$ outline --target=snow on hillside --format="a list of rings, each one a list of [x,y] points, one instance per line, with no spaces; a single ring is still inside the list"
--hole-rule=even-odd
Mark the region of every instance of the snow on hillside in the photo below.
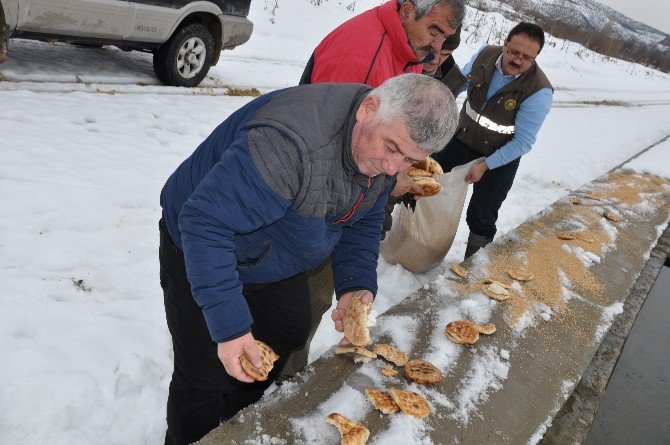
[[[648,25],[632,19],[617,11],[601,3],[590,0],[531,0],[528,6],[534,13],[546,17],[558,17],[560,21],[574,25],[587,31],[601,31],[610,25],[610,32],[618,39],[629,41],[640,41],[646,44],[652,43],[658,44],[668,37],[667,34]],[[513,14],[519,13],[509,7],[507,3],[500,0],[481,0],[488,5],[486,9],[497,10],[503,8]]]
[[[224,55],[202,89],[190,90],[160,87],[151,72],[151,56],[109,49],[93,50],[18,40],[11,41],[8,61],[0,67],[0,141],[0,294],[0,382],[0,443],[50,444],[163,443],[164,411],[172,366],[170,338],[165,324],[157,261],[160,188],[171,172],[224,118],[251,98],[225,96],[225,85],[260,88],[264,91],[295,85],[314,46],[337,24],[381,2],[356,0],[354,12],[347,8],[352,2],[323,1],[319,7],[305,0],[279,0],[255,0],[250,15],[256,26],[250,42]],[[556,88],[555,104],[532,152],[523,158],[515,184],[501,211],[498,233],[503,234],[571,190],[595,178],[649,146],[670,136],[670,76],[637,65],[606,59],[578,46],[551,39],[538,59]],[[467,231],[462,221],[454,245],[442,266],[425,275],[415,275],[380,261],[379,269],[380,291],[374,306],[380,313],[444,272],[445,265],[462,258]],[[670,148],[668,140],[654,147],[638,166],[670,177]],[[326,315],[312,347],[312,360],[339,339]],[[467,38],[455,55],[462,65],[483,42]],[[488,14],[488,26],[508,29],[512,26],[498,13]]]

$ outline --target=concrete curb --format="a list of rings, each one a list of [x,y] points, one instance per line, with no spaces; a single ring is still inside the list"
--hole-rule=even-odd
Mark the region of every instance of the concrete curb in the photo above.
[[[619,171],[610,173],[573,193],[583,197],[582,205],[575,206],[568,197],[561,199],[462,264],[471,272],[467,280],[458,279],[449,272],[383,314],[372,332],[373,342],[402,344],[412,337],[406,349],[412,358],[425,358],[440,367],[447,378],[430,388],[405,381],[402,377],[388,379],[381,376],[379,360],[360,366],[343,357],[327,353],[303,372],[207,435],[200,443],[338,443],[339,435],[324,420],[333,410],[364,423],[371,431],[370,443],[411,443],[430,439],[434,444],[537,443],[591,364],[616,313],[622,310],[630,292],[645,292],[638,285],[640,274],[656,276],[644,268],[670,217],[670,186],[667,181],[645,175]],[[369,386],[379,388],[399,387],[423,394],[432,406],[432,414],[420,421],[402,414],[383,416],[369,406],[361,393]],[[521,253],[537,279],[515,287],[518,297],[499,304],[480,293],[482,278],[499,277]],[[452,344],[443,333],[447,322],[463,318],[495,323],[499,330],[470,348]],[[556,236],[558,232],[588,230],[611,242],[595,254],[586,251],[594,245],[576,241],[562,242]],[[587,198],[588,193],[611,193],[630,188],[630,183],[640,187],[645,197],[641,204],[622,205],[626,198]],[[512,317],[516,305],[531,314],[524,325]],[[602,217],[604,210],[618,211],[624,220],[610,223]],[[563,300],[555,308],[547,305],[550,289]],[[533,254],[531,248],[549,244],[549,250]],[[543,278],[552,278],[553,289],[545,288]],[[613,355],[605,345],[603,355]],[[581,266],[572,271],[575,262]]]

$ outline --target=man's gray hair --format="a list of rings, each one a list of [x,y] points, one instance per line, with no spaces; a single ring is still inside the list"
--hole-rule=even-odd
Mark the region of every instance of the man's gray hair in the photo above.
[[[416,12],[415,19],[417,20],[428,14],[434,6],[439,5],[447,6],[451,9],[453,16],[453,21],[449,24],[452,28],[456,28],[461,25],[465,17],[465,0],[411,0],[413,4]],[[398,9],[403,4],[409,0],[397,0]]]
[[[441,82],[427,75],[408,73],[389,79],[380,86],[372,90],[370,94],[378,98],[380,103],[375,121],[388,122],[400,118],[405,122],[409,135],[418,145],[422,150],[432,153],[443,149],[455,133],[458,122],[458,112],[454,96],[448,88]]]

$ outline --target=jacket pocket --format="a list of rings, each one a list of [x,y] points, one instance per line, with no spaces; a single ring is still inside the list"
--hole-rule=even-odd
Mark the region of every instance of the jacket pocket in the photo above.
[[[272,247],[270,241],[266,241],[236,252],[237,266],[239,268],[252,268],[256,267],[263,262],[270,252]]]

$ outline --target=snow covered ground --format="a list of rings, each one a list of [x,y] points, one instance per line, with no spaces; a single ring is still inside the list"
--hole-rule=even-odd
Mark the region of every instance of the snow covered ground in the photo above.
[[[251,42],[223,55],[201,89],[187,90],[160,86],[152,72],[150,55],[107,48],[96,50],[19,40],[11,41],[8,60],[0,70],[0,142],[0,358],[0,443],[162,443],[165,404],[172,366],[170,337],[165,324],[158,270],[159,191],[169,175],[221,121],[251,98],[226,96],[227,86],[256,87],[265,91],[295,85],[313,47],[336,25],[380,1],[355,1],[355,11],[348,10],[346,2],[325,1],[318,7],[305,0],[285,0],[275,9],[275,0],[254,0],[250,17],[256,26]],[[514,187],[500,212],[499,233],[503,234],[571,190],[595,178],[648,147],[662,140],[633,165],[670,178],[670,76],[635,64],[606,60],[575,45],[551,39],[538,60],[556,87],[555,104],[532,152],[523,158]],[[422,276],[379,262],[380,291],[374,307],[380,313],[444,272],[444,265],[462,258],[467,231],[463,222],[443,266]],[[311,358],[316,358],[339,339],[327,317],[314,340]],[[456,51],[456,58],[462,65],[483,42],[467,42]],[[490,14],[489,26],[512,27],[500,15]]]

